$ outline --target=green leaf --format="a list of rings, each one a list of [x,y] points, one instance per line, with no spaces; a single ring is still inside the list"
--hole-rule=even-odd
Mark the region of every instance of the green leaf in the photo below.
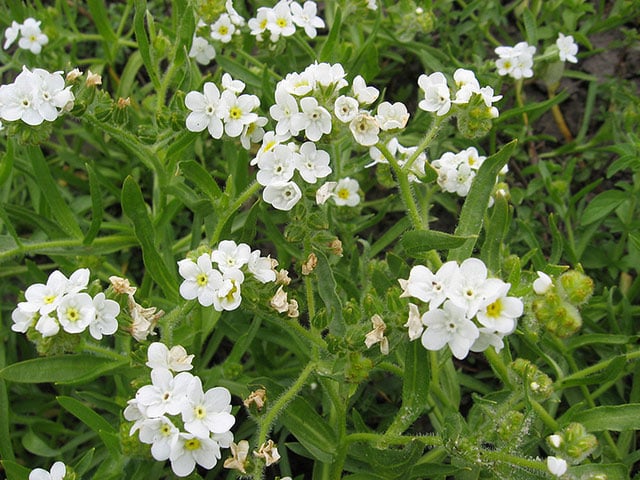
[[[28,480],[31,470],[15,462],[7,460],[2,460],[0,463],[2,466],[4,471],[7,476],[7,480]]]
[[[534,14],[528,8],[523,11],[523,20],[525,28],[527,41],[531,45],[536,45],[538,36],[536,25],[535,18]]]
[[[492,210],[491,218],[485,230],[485,240],[481,250],[483,259],[490,271],[498,275],[501,271],[502,251],[502,246],[505,239],[510,222],[509,205],[507,199],[504,195],[497,195]]]
[[[118,457],[120,453],[120,447],[116,429],[110,423],[97,413],[83,403],[71,397],[60,396],[56,399],[62,407],[73,415],[86,425],[97,434],[99,435],[114,458]],[[116,436],[116,442],[112,441],[114,436]]]
[[[4,184],[10,176],[13,170],[14,158],[15,160],[14,151],[14,142],[9,139],[7,143],[6,151],[2,158],[2,162],[0,164],[0,187]]]
[[[178,301],[178,290],[176,284],[175,269],[170,270],[163,260],[155,240],[155,232],[150,218],[139,186],[132,177],[128,176],[124,182],[122,192],[122,206],[124,213],[132,220],[134,227],[134,232],[140,243],[142,249],[144,265],[151,276],[160,287],[168,299],[172,301]]]
[[[326,256],[323,252],[317,251],[316,253],[318,260],[315,272],[318,283],[318,292],[326,308],[328,318],[330,319],[329,326],[332,333],[339,337],[343,336],[346,332],[342,311],[342,303],[337,293],[337,286],[336,281]]]
[[[51,458],[56,457],[60,457],[61,453],[60,449],[54,449],[49,446],[47,442],[40,437],[30,429],[24,434],[21,440],[24,448],[31,453],[37,456]]]
[[[154,56],[145,27],[145,20],[147,9],[147,4],[146,0],[135,0],[134,29],[139,51],[141,55],[148,74],[156,90],[160,90],[160,82]]]
[[[467,240],[475,240],[478,236],[459,236],[453,235],[443,232],[432,230],[417,230],[405,233],[400,242],[407,255],[414,256],[433,250],[450,250],[454,248],[462,246]]]
[[[602,478],[608,480],[630,480],[630,476],[629,467],[620,463],[614,464],[588,464],[575,466],[571,467],[570,472],[573,478],[588,479]]]
[[[282,415],[282,422],[285,426],[308,451],[318,460],[322,462],[332,462],[335,456],[337,442],[335,433],[328,422],[320,416],[310,404],[304,399],[299,397],[292,401]]]
[[[233,78],[241,80],[249,86],[254,88],[254,92],[259,91],[262,84],[262,77],[236,60],[225,56],[218,56],[215,61],[222,69],[224,71],[230,74]]]
[[[57,221],[60,227],[68,236],[82,239],[83,235],[75,216],[71,209],[62,196],[48,166],[40,147],[28,147],[27,151],[29,159],[33,168],[34,176],[37,180],[37,184],[41,191],[50,209],[51,214]]]
[[[581,220],[581,225],[584,226],[588,225],[602,219],[611,213],[626,200],[629,198],[629,193],[618,190],[609,190],[599,194],[591,200],[582,213]]]
[[[476,236],[480,233],[485,212],[488,207],[489,198],[494,187],[497,175],[510,158],[517,144],[517,140],[513,140],[496,153],[485,160],[473,181],[471,188],[462,208],[458,226],[453,234],[460,237],[471,236]],[[473,238],[465,241],[462,246],[452,249],[449,253],[448,260],[462,261],[470,257],[477,239]]]
[[[115,51],[114,51],[118,44],[118,38],[110,25],[109,20],[112,16],[108,14],[104,0],[88,0],[87,4],[88,8],[97,30],[102,38],[103,47],[107,57],[107,61],[109,64],[113,63]]]
[[[207,170],[194,160],[188,160],[180,163],[180,170],[186,178],[195,184],[211,201],[214,208],[216,207],[220,198],[222,197],[223,193],[213,178]]]
[[[339,37],[342,21],[341,8],[336,8],[333,22],[329,29],[329,34],[320,52],[319,57],[319,62],[331,62],[338,61],[339,53],[341,49],[339,45]]]
[[[622,355],[613,359],[604,370],[594,374],[586,376],[570,376],[560,380],[560,385],[564,388],[566,388],[583,385],[592,385],[603,384],[614,380],[624,374],[626,363],[626,358]]]
[[[73,465],[73,469],[79,478],[83,478],[86,473],[91,467],[91,465],[95,451],[95,448],[91,448]]]
[[[411,341],[406,349],[402,393],[402,406],[412,409],[425,409],[429,404],[427,399],[429,391],[430,376],[429,373],[429,359],[428,352],[425,350],[420,341]]]
[[[619,335],[607,333],[608,334],[582,334],[576,337],[572,337],[566,341],[566,345],[569,350],[573,350],[586,345],[597,344],[618,345],[622,345],[635,343],[638,339],[637,335],[632,336],[626,335]]]
[[[572,419],[572,421],[582,423],[588,432],[605,431],[617,431],[640,430],[640,404],[625,404],[627,405],[604,406],[597,407],[577,413]]]
[[[355,459],[353,463],[361,465],[351,471],[369,474],[373,471],[382,478],[389,480],[403,479],[407,478],[408,471],[415,466],[415,462],[421,457],[424,450],[424,446],[418,442],[411,442],[401,448],[377,448],[367,443],[358,443],[353,445],[349,451],[349,456]]]
[[[87,162],[85,165],[88,175],[92,208],[92,219],[90,227],[86,234],[83,243],[88,246],[94,240],[98,233],[101,226],[104,212],[101,188],[94,169]]]
[[[9,381],[19,383],[48,383],[69,384],[84,383],[94,379],[105,373],[126,365],[128,360],[116,361],[110,359],[87,355],[65,355],[63,356],[41,357],[12,364],[0,370],[0,378]]]

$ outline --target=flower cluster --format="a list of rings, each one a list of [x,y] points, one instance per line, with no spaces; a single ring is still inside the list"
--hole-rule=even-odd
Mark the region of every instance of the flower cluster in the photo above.
[[[460,68],[455,71],[453,76],[456,89],[453,100],[445,75],[440,72],[435,72],[429,75],[423,74],[418,78],[418,84],[424,94],[424,98],[419,103],[419,108],[425,111],[435,113],[438,117],[448,114],[453,104],[460,106],[471,103],[474,96],[480,97],[486,107],[491,118],[497,118],[499,114],[497,108],[493,107],[493,103],[499,101],[503,96],[495,95],[492,87],[488,86],[481,87],[473,71]]]
[[[217,248],[210,252],[202,253],[195,259],[188,258],[178,261],[179,273],[184,279],[180,287],[180,294],[187,300],[197,299],[202,306],[213,306],[216,311],[231,310],[237,309],[242,300],[241,293],[241,286],[245,279],[245,274],[248,273],[261,283],[275,282],[276,278],[275,268],[277,261],[268,257],[261,256],[260,250],[251,250],[248,244],[243,243],[237,244],[231,240],[225,240],[220,242]],[[218,268],[213,267],[214,262]]]
[[[216,51],[214,46],[210,44],[208,38],[216,42],[227,44],[231,42],[234,35],[240,34],[244,25],[248,26],[250,34],[256,37],[257,41],[263,41],[263,37],[266,33],[271,42],[276,42],[282,37],[288,37],[293,35],[298,27],[303,29],[308,37],[314,39],[317,35],[317,30],[325,27],[324,20],[317,15],[317,5],[315,1],[308,0],[302,5],[296,1],[288,0],[281,0],[273,7],[259,7],[255,17],[247,21],[234,9],[232,0],[225,0],[225,10],[211,25],[199,19],[196,32],[194,35],[189,55],[201,64],[207,65],[216,57]]]
[[[15,21],[5,30],[5,42],[3,47],[6,51],[18,38],[18,45],[20,49],[29,50],[36,55],[41,52],[43,46],[47,44],[49,40],[47,35],[42,32],[40,27],[41,21],[38,21],[33,18],[28,18],[21,24]]]
[[[255,18],[251,18],[248,22],[251,35],[254,35],[259,41],[263,41],[263,35],[268,33],[270,42],[276,42],[282,37],[288,37],[293,35],[296,31],[296,26],[303,29],[308,37],[314,39],[317,35],[317,30],[325,27],[324,21],[321,17],[317,16],[317,5],[315,1],[308,0],[302,5],[295,1],[287,0],[280,0],[273,8],[267,7],[259,7]]]
[[[185,96],[185,105],[191,111],[186,119],[186,126],[189,131],[196,132],[207,130],[214,139],[220,139],[225,134],[230,137],[235,138],[240,137],[241,143],[246,149],[250,148],[252,142],[257,142],[261,140],[264,132],[261,127],[266,124],[267,118],[259,117],[255,110],[259,107],[260,102],[257,96],[243,93],[245,86],[244,82],[232,78],[229,74],[225,73],[222,77],[222,93],[214,82],[205,82],[203,92],[191,91]]]
[[[188,372],[191,368],[192,355],[187,355],[185,350],[180,345],[169,349],[162,343],[157,342],[149,345],[147,366],[151,368],[151,383],[139,388],[134,399],[129,400],[124,412],[125,419],[134,422],[130,430],[130,436],[138,431],[139,441],[150,445],[153,458],[159,461],[170,460],[173,472],[180,477],[184,477],[192,473],[197,464],[207,469],[212,469],[221,457],[221,448],[228,448],[234,439],[230,430],[236,419],[231,413],[231,394],[225,387],[210,388],[205,392],[200,378]]]
[[[346,206],[353,207],[359,204],[361,200],[359,190],[360,189],[358,181],[349,177],[345,177],[336,182],[331,181],[323,184],[316,192],[316,203],[320,205],[324,204],[327,200],[332,199],[336,206]]]
[[[57,461],[51,467],[50,471],[47,471],[41,468],[37,468],[32,470],[29,475],[29,480],[64,480],[67,473],[67,467],[63,462]]]
[[[514,47],[506,46],[496,47],[495,52],[500,58],[495,62],[498,69],[498,74],[502,76],[509,76],[515,79],[529,78],[533,77],[533,56],[536,52],[536,48],[523,41],[518,43]]]
[[[503,348],[503,337],[515,331],[517,318],[523,314],[523,303],[519,298],[507,296],[511,285],[496,278],[488,277],[487,267],[480,259],[471,258],[464,261],[459,265],[453,261],[445,262],[435,274],[425,266],[419,265],[412,268],[408,279],[399,279],[400,284],[403,289],[402,297],[414,297],[428,304],[428,311],[420,316],[419,306],[409,303],[409,317],[406,325],[411,341],[420,338],[424,347],[429,350],[439,350],[448,345],[454,356],[459,359],[465,358],[470,351],[479,352],[492,346],[498,351]]]
[[[0,86],[0,118],[6,121],[14,121],[21,120],[28,125],[35,126],[42,124],[45,120],[51,122],[57,119],[62,112],[71,110],[75,99],[70,86],[65,86],[65,80],[60,72],[50,73],[44,69],[36,68],[32,71],[24,66],[22,72],[18,75],[13,83]]]
[[[444,153],[441,157],[431,163],[431,166],[437,171],[438,175],[437,184],[445,191],[456,194],[462,197],[466,197],[471,187],[473,180],[487,157],[480,155],[475,147],[470,147],[457,153],[449,152]],[[504,175],[509,170],[506,164],[499,173]]]
[[[536,53],[536,47],[529,44],[525,41],[517,43],[514,47],[506,46],[496,47],[495,52],[499,57],[495,62],[498,70],[498,74],[502,76],[509,76],[515,79],[529,78],[533,77],[534,54]],[[577,63],[577,58],[578,46],[575,42],[573,36],[566,36],[560,32],[554,46],[549,48],[541,58],[546,58],[550,55],[554,56],[557,55],[559,60],[563,62]]]
[[[118,303],[105,297],[104,292],[99,292],[93,297],[83,290],[87,290],[90,273],[89,269],[77,269],[68,279],[64,274],[57,270],[51,273],[46,284],[37,283],[28,287],[24,293],[26,301],[19,303],[12,313],[13,324],[11,328],[14,332],[26,333],[33,328],[44,337],[51,337],[56,335],[62,327],[65,332],[73,334],[84,332],[88,327],[91,336],[97,340],[102,339],[103,335],[112,335],[118,330],[118,322],[116,318],[120,312],[120,307]]]

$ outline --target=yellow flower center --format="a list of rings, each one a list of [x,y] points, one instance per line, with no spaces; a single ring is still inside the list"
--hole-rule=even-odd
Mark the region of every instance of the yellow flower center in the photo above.
[[[501,304],[501,299],[499,299],[487,306],[486,311],[487,315],[494,318],[499,317],[503,309],[502,302]]]
[[[50,304],[54,302],[56,298],[56,296],[54,295],[46,295],[43,300],[45,304]]]
[[[223,36],[227,35],[229,30],[228,27],[223,25],[219,27],[218,31],[221,36]]]
[[[68,307],[65,313],[67,319],[72,322],[78,321],[80,318],[80,313],[77,309],[73,307]]]
[[[278,18],[276,21],[276,24],[281,28],[283,28],[287,26],[287,22],[286,19],[282,18]]]
[[[196,277],[196,281],[199,286],[205,286],[208,282],[208,278],[206,274],[202,273],[201,273]]]
[[[229,112],[229,115],[231,119],[237,120],[241,118],[242,116],[242,111],[240,108],[236,107],[232,107]]]
[[[338,190],[337,194],[339,198],[343,199],[344,200],[348,199],[350,194],[349,190],[345,188]]]
[[[197,406],[194,411],[195,415],[198,419],[202,419],[203,418],[206,416],[206,409],[202,406]]]
[[[163,436],[169,436],[171,432],[171,429],[169,425],[168,424],[164,424],[160,427],[160,431]]]
[[[185,443],[185,448],[190,451],[197,450],[199,449],[201,445],[200,441],[196,438],[188,439]]]

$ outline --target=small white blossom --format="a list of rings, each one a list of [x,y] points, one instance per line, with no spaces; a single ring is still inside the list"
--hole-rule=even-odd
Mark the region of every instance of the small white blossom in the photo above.
[[[437,351],[448,345],[452,353],[456,358],[461,359],[466,357],[471,347],[479,335],[478,327],[470,320],[465,316],[465,309],[458,307],[447,299],[442,308],[430,310],[422,316],[423,324],[427,327],[421,338],[423,346],[428,350]]]
[[[180,286],[180,293],[182,297],[188,300],[197,299],[202,306],[209,306],[213,304],[216,291],[222,283],[222,274],[213,267],[210,255],[205,253],[199,256],[196,262],[189,259],[184,259],[177,262],[179,273],[184,280]]]
[[[216,54],[215,48],[211,45],[209,43],[205,38],[194,36],[192,41],[192,45],[189,53],[189,57],[193,58],[199,63],[203,65],[207,65],[215,58]]]
[[[418,79],[418,84],[424,93],[424,99],[419,102],[419,108],[428,112],[434,112],[439,116],[445,115],[449,112],[451,105],[450,92],[446,78],[441,72],[435,72],[428,76],[424,74],[420,75]]]
[[[533,282],[533,288],[536,294],[540,295],[544,295],[552,286],[553,282],[550,276],[541,271],[537,271],[538,278]]]
[[[211,25],[211,33],[210,35],[212,39],[217,40],[223,43],[228,43],[230,42],[235,31],[236,27],[227,13],[223,13],[214,24]]]
[[[152,369],[162,368],[178,372],[187,371],[193,369],[192,362],[194,355],[188,355],[185,349],[180,345],[175,345],[170,349],[164,344],[160,342],[153,342],[149,347],[147,353],[148,360],[145,364]]]
[[[57,461],[52,466],[49,472],[41,468],[37,468],[31,471],[29,475],[29,480],[63,480],[66,474],[66,466],[63,462]]]
[[[315,142],[319,140],[323,134],[328,134],[332,131],[331,115],[325,108],[319,105],[317,99],[313,97],[305,97],[300,100],[301,112],[297,114],[292,118],[291,123],[292,128],[299,132],[304,131],[308,139]]]
[[[263,199],[268,203],[278,210],[288,211],[292,209],[295,204],[302,198],[302,192],[295,182],[290,181],[283,183],[272,183],[266,186],[263,192]]]
[[[334,113],[340,122],[349,123],[355,118],[358,113],[359,109],[359,103],[355,98],[343,95],[340,95],[336,100],[334,104]]]
[[[118,330],[118,322],[116,318],[120,311],[120,306],[116,301],[106,298],[104,292],[100,292],[94,296],[92,301],[95,311],[95,317],[89,326],[90,335],[97,340],[101,339],[103,335],[112,335]]]
[[[208,129],[209,133],[213,138],[218,139],[222,137],[224,129],[222,121],[218,115],[218,111],[220,100],[220,93],[218,88],[213,82],[206,82],[204,86],[204,93],[193,91],[189,92],[185,98],[185,105],[191,112],[186,119],[186,126],[189,131],[198,132]]]
[[[566,36],[560,32],[556,41],[556,45],[558,49],[559,58],[563,62],[577,63],[578,61],[576,57],[578,50],[578,46],[571,35]]]
[[[295,166],[304,180],[309,183],[316,183],[317,179],[327,177],[332,171],[330,165],[330,159],[329,155],[326,151],[317,149],[315,143],[311,142],[305,142],[300,146],[299,153],[295,158]]]
[[[405,127],[408,121],[409,115],[406,105],[400,102],[392,104],[388,102],[383,102],[378,105],[377,112],[375,117],[380,129],[387,131],[388,130],[400,129]]]
[[[353,80],[352,85],[353,95],[361,105],[368,105],[374,102],[378,98],[379,94],[378,89],[372,86],[367,86],[365,80],[361,75],[357,75]]]
[[[346,177],[339,180],[336,185],[333,194],[333,198],[336,204],[340,206],[348,206],[353,207],[360,203],[360,196],[358,192],[359,188],[359,184],[357,180]]]
[[[237,244],[231,240],[224,240],[219,243],[217,248],[211,252],[211,259],[213,262],[218,264],[218,268],[224,273],[231,270],[237,270],[249,262],[251,251],[249,245],[243,243]]]
[[[49,40],[47,35],[43,33],[40,28],[41,22],[31,18],[27,18],[21,26],[20,29],[21,38],[19,39],[18,44],[21,49],[29,50],[34,54],[38,55],[41,51],[43,46],[47,44]]]
[[[221,458],[220,444],[211,438],[200,438],[188,433],[180,433],[172,446],[170,456],[171,467],[175,475],[181,477],[185,477],[192,473],[197,464],[207,469],[211,469],[217,464],[217,460]]]
[[[547,459],[547,467],[550,473],[557,477],[561,477],[566,472],[568,467],[567,463],[564,459],[552,456],[548,456]]]
[[[366,112],[361,112],[350,122],[349,127],[356,142],[361,145],[366,146],[374,146],[379,140],[378,135],[380,131],[380,128],[375,118]]]
[[[290,3],[290,8],[293,22],[298,26],[303,28],[308,37],[314,39],[317,34],[317,29],[326,27],[323,19],[317,16],[317,6],[315,1],[306,0],[303,6],[294,1]]]
[[[86,293],[78,293],[66,295],[61,299],[56,311],[58,320],[63,329],[69,333],[79,333],[84,331],[96,318],[96,310],[91,296]]]

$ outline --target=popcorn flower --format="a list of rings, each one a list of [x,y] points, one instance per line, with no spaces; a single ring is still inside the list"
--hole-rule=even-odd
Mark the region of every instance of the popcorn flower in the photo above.
[[[578,46],[571,35],[566,36],[560,32],[556,41],[556,45],[558,49],[558,54],[561,61],[564,62],[577,63],[578,61],[575,55],[577,54],[578,50]]]
[[[49,472],[41,468],[37,468],[31,471],[29,475],[29,480],[63,480],[67,472],[66,466],[63,462],[57,461],[52,466]]]

